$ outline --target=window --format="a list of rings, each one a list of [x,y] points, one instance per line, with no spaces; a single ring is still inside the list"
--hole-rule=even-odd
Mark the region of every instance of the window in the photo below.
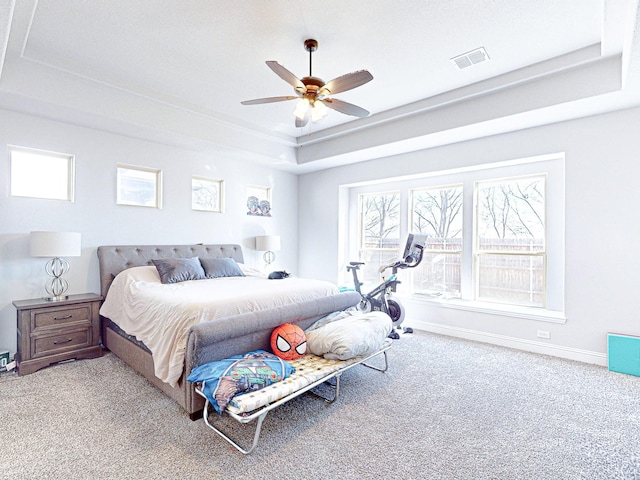
[[[13,196],[72,201],[74,200],[74,156],[66,154],[45,151],[13,146],[9,146],[9,151],[11,167],[11,195]]]
[[[126,165],[117,165],[117,204],[151,207],[156,208],[162,208],[161,201],[161,171],[156,169]]]
[[[476,275],[476,296],[478,300],[501,302],[517,305],[536,306],[545,306],[545,175],[507,179],[493,181],[477,182],[475,191],[476,199],[475,271]]]
[[[357,258],[366,263],[361,269],[367,282],[379,282],[378,268],[399,259],[400,250],[409,233],[423,233],[428,237],[420,266],[397,271],[402,284],[398,287],[398,295],[411,295],[426,301],[437,301],[438,305],[518,315],[552,321],[564,321],[564,157],[561,153],[537,157],[427,174],[406,179],[390,180],[384,183],[353,185],[349,190],[349,225],[346,229],[345,259],[349,261]]]
[[[414,269],[412,283],[414,292],[428,294],[436,296],[444,295],[448,298],[460,296],[461,284],[463,216],[463,185],[415,189],[410,190],[411,207],[409,232],[414,233],[424,233],[428,236],[423,255],[423,259],[419,266]]]
[[[379,267],[397,259],[398,251],[400,247],[400,192],[395,192],[365,194],[359,195],[359,261],[365,262],[360,274],[361,282],[376,282],[380,279]]]

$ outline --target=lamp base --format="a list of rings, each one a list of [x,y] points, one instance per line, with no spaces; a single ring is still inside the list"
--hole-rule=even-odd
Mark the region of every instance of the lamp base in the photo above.
[[[266,251],[263,256],[263,260],[266,262],[267,266],[268,266],[275,261],[275,253],[272,251]]]
[[[69,297],[69,295],[60,295],[56,296],[53,296],[43,297],[44,300],[53,302],[67,300]]]
[[[45,290],[48,295],[43,298],[49,301],[58,301],[67,299],[69,297],[65,293],[68,289],[69,285],[67,281],[63,276],[69,269],[69,263],[64,259],[56,257],[52,259],[46,264],[45,269],[46,272],[51,278],[45,286]]]

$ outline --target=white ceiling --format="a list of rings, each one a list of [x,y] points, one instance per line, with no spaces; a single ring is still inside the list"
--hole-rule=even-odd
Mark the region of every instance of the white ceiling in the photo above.
[[[231,158],[249,158],[301,173],[337,165],[640,104],[639,43],[637,36],[638,0],[326,0],[320,3],[303,0],[0,0],[0,107],[110,131],[198,149]],[[299,77],[308,75],[309,57],[302,44],[306,38],[317,38],[320,47],[313,55],[313,74],[326,80],[360,69],[370,70],[375,80],[335,97],[368,109],[372,116],[360,120],[331,110],[327,118],[303,128],[294,127],[294,101],[243,107],[241,100],[293,94],[293,89],[266,66],[265,60],[275,60]],[[491,59],[460,71],[450,58],[483,46]]]

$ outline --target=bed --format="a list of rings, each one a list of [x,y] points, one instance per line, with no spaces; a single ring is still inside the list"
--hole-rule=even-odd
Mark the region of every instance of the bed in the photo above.
[[[172,303],[169,307],[156,310],[147,307],[129,308],[129,318],[138,312],[140,317],[149,311],[156,316],[164,309],[172,312],[172,318],[178,318],[180,322],[171,322],[160,328],[173,330],[171,344],[177,344],[179,354],[166,354],[174,364],[159,368],[152,351],[141,339],[147,339],[155,349],[163,340],[153,336],[149,337],[144,330],[137,330],[138,337],[127,332],[136,319],[109,318],[119,316],[118,301],[125,310],[130,299],[121,292],[116,294],[116,287],[126,290],[146,282],[154,289],[160,289],[152,283],[158,283],[159,277],[152,279],[155,260],[180,259],[231,259],[246,270],[241,246],[234,244],[180,245],[102,246],[98,248],[101,292],[105,299],[101,313],[103,345],[178,403],[192,419],[200,418],[205,401],[195,391],[193,384],[185,380],[195,366],[257,349],[269,349],[270,332],[281,323],[294,323],[305,329],[321,318],[333,312],[344,310],[358,303],[360,298],[356,292],[339,292],[336,288],[322,290],[273,300],[262,294],[263,302],[247,302],[245,297],[242,308],[230,299],[234,296],[226,292],[226,302],[211,307],[209,300],[204,301],[208,313],[199,316],[208,321],[195,320],[198,309],[189,301],[182,302],[175,291],[189,284],[197,284],[198,289],[207,283],[223,285],[215,282],[220,279],[184,281],[180,287],[167,290]],[[251,275],[245,275],[252,287],[261,290],[260,283],[282,289],[290,285],[289,279],[277,280],[258,279]],[[180,312],[183,302],[189,312]],[[123,277],[132,277],[123,282]],[[315,288],[323,283],[314,283]],[[180,329],[173,323],[179,323]]]

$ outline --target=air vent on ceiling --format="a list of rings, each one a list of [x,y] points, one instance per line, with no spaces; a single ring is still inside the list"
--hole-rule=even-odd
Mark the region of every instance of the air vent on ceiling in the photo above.
[[[461,55],[451,58],[451,60],[459,69],[463,69],[470,66],[484,61],[490,59],[484,47],[481,47]]]

